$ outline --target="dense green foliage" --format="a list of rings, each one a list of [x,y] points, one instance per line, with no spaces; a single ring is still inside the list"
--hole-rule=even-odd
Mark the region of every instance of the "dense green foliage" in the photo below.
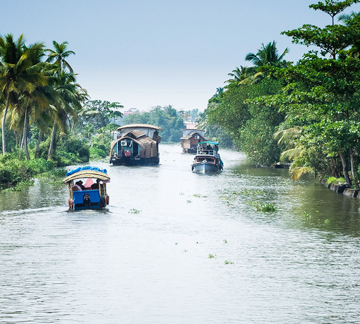
[[[17,153],[7,153],[6,155],[0,156],[0,183],[11,184],[15,184],[22,181],[28,180],[35,175],[41,173],[52,170],[54,166],[53,162],[47,160],[42,158],[30,160],[19,159],[18,151]]]
[[[90,101],[86,101],[86,102],[78,116],[77,121],[73,128],[73,133],[76,137],[84,139],[82,142],[88,145],[91,159],[101,159],[107,157],[109,153],[110,144],[113,139],[113,133],[119,125],[111,122],[123,116],[120,110],[123,106],[117,102],[102,101],[98,100]]]
[[[161,127],[163,129],[161,133],[162,142],[180,142],[180,138],[182,137],[182,129],[185,127],[183,119],[182,114],[175,109],[171,105],[164,107],[158,106],[148,112],[146,112],[129,115],[125,118],[125,124],[149,124]]]
[[[272,136],[276,128],[284,119],[284,114],[280,112],[274,107],[256,105],[246,101],[261,96],[275,94],[280,90],[283,84],[282,82],[268,77],[255,84],[245,83],[240,86],[236,85],[228,87],[228,89],[220,95],[209,100],[209,104],[207,110],[208,119],[209,123],[218,125],[224,128],[230,135],[233,139],[235,145],[243,151],[254,163],[262,165],[269,165],[278,161],[280,154],[280,150]]]
[[[360,104],[360,14],[353,12],[349,15],[340,15],[339,24],[335,24],[335,17],[358,0],[339,1],[326,0],[309,6],[313,9],[321,11],[329,15],[331,24],[321,28],[310,24],[282,33],[293,38],[293,43],[317,47],[320,51],[310,51],[295,65],[282,60],[287,50],[279,56],[274,42],[262,46],[256,54],[250,53],[245,58],[254,63],[255,67],[244,67],[233,69],[224,91],[210,99],[207,110],[208,122],[222,126],[229,132],[237,146],[246,153],[254,163],[268,165],[280,160],[292,162],[290,171],[293,179],[298,179],[303,173],[314,172],[322,177],[331,176],[338,178],[343,176],[347,184],[358,186],[358,173],[360,158],[360,116],[358,108]]]

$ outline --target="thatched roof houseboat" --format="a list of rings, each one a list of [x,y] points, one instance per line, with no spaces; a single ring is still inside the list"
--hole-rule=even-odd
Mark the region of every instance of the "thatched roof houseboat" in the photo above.
[[[117,139],[111,143],[110,154],[110,164],[119,165],[152,165],[159,164],[159,145],[161,138],[158,133],[163,129],[157,126],[145,124],[131,124],[117,128]]]
[[[197,144],[206,140],[205,137],[205,130],[191,129],[183,129],[183,135],[181,138],[181,146],[183,150],[184,153],[196,153],[197,148]]]

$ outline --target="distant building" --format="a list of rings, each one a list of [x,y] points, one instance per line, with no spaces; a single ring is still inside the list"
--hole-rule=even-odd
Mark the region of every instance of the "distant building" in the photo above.
[[[196,129],[198,125],[198,123],[190,122],[185,122],[186,128],[187,129]]]
[[[127,117],[126,116],[134,114],[139,113],[139,110],[136,108],[131,108],[127,111],[124,111],[123,113],[123,117]]]
[[[200,130],[192,128],[187,128],[182,130],[183,132],[183,137],[181,137],[181,146],[183,150],[184,153],[196,153],[197,145],[198,143],[206,140],[205,137],[205,130]]]
[[[124,123],[124,118],[130,115],[134,114],[139,113],[139,110],[136,108],[130,108],[129,110],[122,112],[123,116],[124,117],[118,118],[114,118],[110,121],[113,123],[119,125],[123,125]]]

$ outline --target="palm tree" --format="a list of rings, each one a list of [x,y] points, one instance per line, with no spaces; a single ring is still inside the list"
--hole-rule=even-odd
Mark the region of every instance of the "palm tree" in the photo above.
[[[66,58],[72,54],[76,55],[75,54],[75,52],[68,50],[67,49],[68,42],[64,42],[60,44],[55,41],[53,41],[54,49],[56,50],[48,49],[45,51],[49,52],[47,62],[51,63],[55,61],[55,64],[58,65],[59,70],[62,71],[68,69],[71,73],[75,73],[70,65],[66,60]]]
[[[227,74],[232,77],[232,78],[224,82],[228,84],[224,87],[227,89],[231,88],[233,86],[238,86],[244,84],[253,84],[257,83],[262,80],[263,76],[263,72],[256,72],[256,69],[253,67],[246,67],[240,66],[240,68],[238,67],[230,73]]]
[[[256,54],[252,53],[248,53],[245,58],[246,61],[251,61],[256,67],[271,66],[281,66],[285,64],[286,63],[283,59],[285,55],[290,51],[287,47],[281,55],[278,54],[278,51],[276,47],[276,42],[274,41],[267,44],[268,45],[261,44],[261,47]]]
[[[0,84],[1,90],[5,97],[5,107],[3,108],[2,129],[2,144],[3,154],[7,153],[6,152],[5,127],[7,113],[10,105],[15,102],[17,97],[23,93],[26,92],[30,94],[35,90],[37,86],[42,86],[46,84],[47,78],[41,70],[43,63],[34,61],[34,58],[39,56],[43,51],[44,47],[43,43],[36,43],[28,47],[25,46],[24,38],[22,34],[16,42],[14,40],[12,34],[9,34],[4,37],[0,37]]]
[[[65,130],[66,126],[67,114],[69,113],[75,118],[77,117],[73,109],[79,106],[88,96],[85,90],[75,83],[75,76],[72,68],[65,58],[76,53],[67,49],[68,42],[64,42],[60,44],[53,40],[54,50],[48,49],[49,54],[48,57],[47,62],[51,63],[52,61],[56,65],[58,70],[54,79],[54,88],[58,95],[56,102],[52,106],[52,113],[54,121],[52,131],[48,154],[48,159],[50,159],[54,149],[56,129],[57,126]],[[67,68],[71,72],[69,73],[65,72]]]
[[[73,73],[69,73],[62,71],[58,76],[53,78],[54,85],[54,89],[57,94],[57,98],[51,106],[52,111],[51,114],[54,120],[48,154],[48,159],[52,157],[55,141],[56,127],[58,126],[63,132],[66,129],[69,116],[74,117],[72,118],[77,119],[77,112],[82,108],[82,103],[86,101],[89,97],[85,89],[82,88],[76,81],[75,75]]]

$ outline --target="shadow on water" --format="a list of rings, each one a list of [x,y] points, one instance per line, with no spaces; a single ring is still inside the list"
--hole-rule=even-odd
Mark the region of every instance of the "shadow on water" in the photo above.
[[[259,323],[275,324],[282,323],[359,323],[360,232],[358,200],[339,195],[322,186],[310,175],[294,183],[289,177],[288,170],[252,167],[247,164],[244,155],[238,152],[222,150],[221,155],[225,165],[224,171],[218,174],[198,174],[191,172],[192,155],[181,154],[180,145],[161,145],[161,165],[154,167],[116,167],[100,162],[93,165],[107,169],[111,179],[108,188],[110,203],[107,211],[91,211],[67,212],[68,191],[66,185],[52,184],[46,179],[36,179],[35,185],[20,192],[0,192],[0,323],[145,323],[149,324],[170,323],[178,324]],[[273,206],[274,212],[256,211],[257,206]]]
[[[276,219],[281,223],[294,227],[314,228],[326,231],[351,235],[360,236],[360,201],[334,192],[321,185],[315,177],[310,174],[303,176],[300,180],[292,181],[289,177],[288,170],[282,169],[267,168],[255,167],[244,162],[232,167],[232,174],[238,178],[240,184],[243,188],[241,192],[246,197],[245,200],[271,201],[276,204],[278,211],[271,216],[272,219]]]

